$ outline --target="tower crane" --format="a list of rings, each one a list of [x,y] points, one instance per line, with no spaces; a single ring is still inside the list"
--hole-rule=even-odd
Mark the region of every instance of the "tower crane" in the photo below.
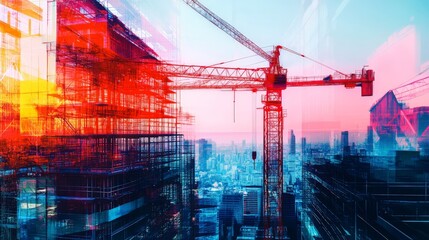
[[[284,68],[279,74],[273,74],[271,68],[238,68],[172,64],[168,63],[144,61],[141,68],[144,72],[162,77],[184,78],[188,80],[176,82],[171,89],[178,90],[215,89],[224,89],[258,91],[266,91],[267,94],[262,98],[264,117],[264,128],[263,181],[263,208],[264,234],[266,239],[272,238],[273,234],[281,237],[282,190],[283,192],[283,122],[282,91],[288,87],[334,86],[343,86],[347,88],[361,87],[361,96],[372,96],[372,87],[374,79],[374,71],[365,68],[361,73],[357,73],[324,77],[323,76],[309,77],[287,77],[287,72]],[[269,230],[271,227],[278,227],[276,234]]]
[[[282,212],[283,170],[283,132],[284,126],[282,100],[282,91],[288,87],[325,86],[342,85],[348,88],[361,87],[361,96],[372,96],[372,89],[374,78],[374,71],[364,68],[360,74],[336,74],[325,77],[304,77],[288,78],[286,69],[282,68],[279,61],[280,50],[293,51],[282,46],[275,46],[272,52],[266,52],[236,29],[207,8],[197,0],[182,0],[188,5],[219,28],[246,47],[269,62],[269,66],[265,68],[234,68],[210,66],[182,65],[157,62],[146,62],[142,65],[143,71],[167,77],[194,79],[178,83],[172,87],[177,90],[204,89],[225,89],[259,91],[266,91],[262,99],[263,105],[263,203],[262,217],[264,232],[264,239],[281,239],[283,235]],[[300,53],[300,57],[306,57]]]

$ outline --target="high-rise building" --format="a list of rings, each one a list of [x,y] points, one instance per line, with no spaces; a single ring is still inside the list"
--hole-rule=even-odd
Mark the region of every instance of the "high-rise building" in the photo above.
[[[341,134],[341,146],[342,154],[345,155],[350,155],[350,151],[349,138],[349,132],[347,131],[342,131]]]
[[[261,187],[255,186],[249,186],[245,188],[244,196],[243,225],[252,226],[258,226],[261,214],[262,198],[262,191]]]
[[[259,192],[256,190],[248,190],[244,196],[244,212],[245,216],[247,214],[258,215],[260,211],[260,192]]]
[[[347,146],[349,146],[349,132],[347,131],[342,131],[341,134],[341,147],[343,148]]]
[[[200,171],[207,171],[209,170],[207,166],[208,161],[211,156],[212,156],[213,148],[212,143],[210,143],[210,141],[206,139],[202,139],[198,140],[198,157],[199,167]]]
[[[290,150],[289,154],[296,154],[296,140],[295,135],[293,131],[294,130],[291,130],[290,135]]]
[[[198,203],[196,207],[197,208],[196,219],[195,224],[196,222],[196,231],[194,235],[196,238],[201,237],[214,238],[218,236],[219,226],[219,219],[218,214],[219,200],[212,196],[210,197],[206,197],[198,198]]]
[[[287,235],[293,239],[297,239],[297,233],[298,229],[295,202],[295,195],[292,191],[288,191],[284,193],[283,194],[283,209],[282,207],[283,215],[283,221],[285,225],[287,228]]]
[[[306,146],[307,148],[306,143],[306,139],[307,138],[303,137],[301,139],[301,149],[302,155],[304,155],[306,151]]]
[[[374,148],[374,136],[372,126],[368,126],[367,129],[367,133],[366,146],[366,150],[371,153],[373,152]]]
[[[238,234],[240,227],[243,222],[243,193],[224,193],[222,197],[222,201],[221,205],[219,209],[219,225],[220,229],[219,233],[220,239],[227,239],[231,237],[235,238]]]

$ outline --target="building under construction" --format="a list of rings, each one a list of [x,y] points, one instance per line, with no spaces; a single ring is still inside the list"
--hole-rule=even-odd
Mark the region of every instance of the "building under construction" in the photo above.
[[[182,124],[187,124],[193,119],[183,118],[179,110],[175,92],[170,87],[170,79],[143,70],[140,61],[144,59],[159,60],[157,53],[132,31],[102,1],[92,0],[69,1],[65,0],[49,1],[44,9],[27,0],[12,1],[2,0],[0,4],[1,9],[1,61],[0,102],[1,106],[0,141],[0,239],[35,239],[39,238],[66,239],[130,239],[134,238],[159,239],[190,238],[192,234],[194,171],[194,142],[186,140],[180,131]],[[44,40],[46,61],[44,74],[34,70],[25,71],[21,63],[32,60],[23,56],[32,40],[41,39],[41,25],[45,22],[47,31],[52,30]],[[47,21],[42,21],[47,12]]]
[[[394,91],[389,91],[373,105],[370,110],[370,124],[369,131],[374,131],[378,139],[376,146],[380,154],[385,154],[400,149],[407,149],[420,150],[425,155],[429,155],[429,106],[423,106],[411,108],[397,98]],[[369,139],[372,143],[372,132],[370,132],[371,139]]]

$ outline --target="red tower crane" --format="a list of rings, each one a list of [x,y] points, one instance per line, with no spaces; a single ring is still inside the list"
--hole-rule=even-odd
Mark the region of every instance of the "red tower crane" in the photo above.
[[[371,96],[374,77],[374,71],[364,69],[358,74],[338,74],[334,76],[323,77],[287,78],[287,70],[280,65],[279,58],[281,49],[290,50],[281,46],[275,46],[273,52],[269,53],[265,51],[229,24],[196,0],[185,0],[183,1],[215,25],[239,42],[269,62],[269,66],[265,68],[252,69],[248,68],[232,68],[222,67],[170,64],[155,62],[145,62],[142,67],[144,71],[148,71],[152,74],[159,74],[169,77],[191,78],[196,80],[177,83],[173,88],[178,90],[201,89],[231,89],[236,90],[267,91],[262,100],[264,105],[263,110],[263,187],[263,211],[262,215],[264,231],[264,239],[281,239],[283,235],[282,212],[283,170],[283,120],[282,91],[288,87],[323,86],[342,85],[348,88],[361,87],[361,96]]]
[[[361,96],[372,96],[372,86],[374,79],[374,71],[365,69],[359,74],[353,74],[323,77],[286,77],[286,69],[281,69],[281,73],[273,73],[271,67],[254,69],[248,68],[237,68],[171,64],[156,62],[144,62],[142,70],[151,74],[158,74],[165,77],[184,78],[188,80],[176,82],[172,89],[179,90],[210,89],[225,89],[259,91],[266,91],[267,94],[263,97],[264,125],[264,149],[263,159],[264,171],[263,178],[264,182],[263,201],[263,208],[264,234],[267,239],[276,236],[281,236],[282,190],[283,192],[283,122],[282,91],[288,87],[330,86],[341,85],[347,88],[361,87]],[[273,227],[278,227],[276,234],[269,229]]]

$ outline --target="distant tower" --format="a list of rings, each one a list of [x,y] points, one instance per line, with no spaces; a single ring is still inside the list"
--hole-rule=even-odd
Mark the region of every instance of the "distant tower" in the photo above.
[[[231,236],[235,239],[237,234],[234,230],[234,226],[243,224],[243,214],[244,216],[243,207],[243,193],[224,193],[222,196],[222,203],[218,211],[220,231],[219,232],[219,239],[227,239],[227,236]]]
[[[246,215],[257,216],[255,217],[260,217],[261,209],[261,189],[260,187],[256,187],[248,186],[250,187],[246,187],[246,193],[243,200],[244,206],[244,218],[246,218]]]
[[[208,159],[211,157],[212,153],[212,145],[208,140],[204,139],[200,139],[199,141],[198,139],[198,151],[199,155],[198,156],[198,160],[201,172],[202,171],[206,171],[208,170],[207,163]]]
[[[291,130],[290,135],[290,150],[289,154],[296,154],[296,140],[293,130]]]
[[[343,148],[347,146],[349,146],[348,139],[349,133],[348,131],[344,131],[342,132],[341,133],[341,147]]]
[[[372,152],[373,152],[374,139],[372,126],[368,126],[367,129],[367,151],[371,153]]]
[[[350,155],[349,137],[349,133],[348,131],[345,131],[341,132],[341,147],[343,155]]]
[[[304,137],[301,138],[302,150],[301,149],[302,153],[303,154],[304,154],[306,149],[306,138]]]

